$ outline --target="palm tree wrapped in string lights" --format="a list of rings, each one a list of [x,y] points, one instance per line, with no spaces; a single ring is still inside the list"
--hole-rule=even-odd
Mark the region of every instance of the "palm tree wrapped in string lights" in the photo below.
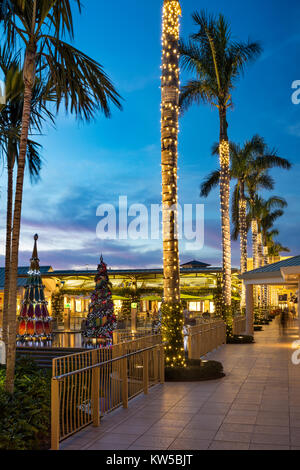
[[[164,340],[168,342],[165,349],[166,355],[166,364],[171,367],[184,365],[183,330],[183,311],[180,301],[180,275],[177,224],[177,172],[178,150],[179,85],[179,35],[181,8],[178,0],[164,0],[163,10],[162,61],[162,76],[161,133],[162,192],[163,214],[163,254],[164,276],[164,302],[162,306],[162,331]]]

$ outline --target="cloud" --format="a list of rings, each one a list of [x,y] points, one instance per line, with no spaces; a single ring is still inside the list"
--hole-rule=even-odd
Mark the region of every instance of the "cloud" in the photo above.
[[[289,134],[297,137],[300,137],[300,122],[293,125],[289,126],[287,130]]]

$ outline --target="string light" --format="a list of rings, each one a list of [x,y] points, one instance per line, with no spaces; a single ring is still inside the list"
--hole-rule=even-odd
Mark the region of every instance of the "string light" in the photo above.
[[[241,261],[240,259],[241,275],[247,271],[247,202],[244,198],[242,194],[239,201],[239,225],[240,241],[240,245]],[[242,282],[241,299],[241,308],[245,308],[246,304],[246,295],[245,286]]]
[[[221,171],[220,176],[220,186],[221,190],[220,192],[222,227],[222,239],[224,244],[223,253],[223,260],[224,272],[223,287],[225,304],[229,309],[231,305],[231,286],[232,282],[231,273],[231,250],[230,227],[230,210],[229,206],[230,196],[230,148],[228,140],[222,140],[219,145],[219,151]]]
[[[168,344],[165,349],[166,361],[169,367],[185,366],[183,342],[183,311],[180,301],[180,277],[179,252],[177,236],[178,230],[177,184],[178,140],[179,127],[178,123],[180,86],[179,77],[180,73],[178,43],[179,39],[181,7],[178,0],[164,0],[163,12],[162,53],[162,66],[161,89],[162,95],[161,112],[162,182],[163,226],[164,302],[161,308],[162,314],[162,336]]]

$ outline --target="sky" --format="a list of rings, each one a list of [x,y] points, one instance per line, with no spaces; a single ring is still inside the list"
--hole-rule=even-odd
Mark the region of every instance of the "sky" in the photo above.
[[[27,173],[24,192],[19,265],[28,265],[35,233],[39,233],[39,255],[42,265],[50,265],[56,269],[95,268],[101,252],[110,268],[162,267],[162,245],[160,240],[102,240],[97,237],[96,229],[100,219],[96,214],[99,204],[118,204],[119,196],[127,196],[129,204],[159,204],[161,196],[160,151],[160,85],[162,0],[141,1],[137,0],[106,2],[102,0],[83,0],[83,15],[75,14],[75,36],[74,45],[102,64],[123,98],[123,112],[113,108],[110,120],[99,114],[91,124],[79,123],[62,112],[57,116],[55,128],[46,125],[39,141],[43,146],[43,166],[40,182],[31,186]],[[237,0],[182,0],[181,37],[186,38],[196,30],[190,14],[203,8],[212,13],[223,13],[230,23],[234,39],[260,41],[264,50],[262,56],[247,68],[245,76],[239,81],[233,94],[234,108],[228,115],[230,140],[241,144],[256,134],[263,136],[270,147],[277,149],[279,155],[288,159],[294,164],[291,171],[271,170],[276,182],[275,190],[264,196],[278,195],[286,198],[288,207],[278,225],[281,243],[290,247],[292,256],[300,254],[299,240],[300,134],[300,106],[292,103],[292,83],[300,78],[299,62],[300,36],[300,3],[296,0],[254,0],[241,2]],[[179,151],[179,204],[204,204],[204,243],[191,249],[183,239],[180,243],[180,262],[197,259],[220,267],[222,259],[218,189],[206,199],[200,199],[200,184],[204,177],[217,167],[217,161],[211,154],[211,146],[219,138],[218,114],[215,109],[203,105],[192,107],[180,120]],[[2,165],[0,183],[0,264],[4,264],[6,190],[6,172]],[[239,265],[239,245],[236,241],[233,245],[232,261],[234,266]],[[181,79],[182,84],[189,76],[183,73]]]

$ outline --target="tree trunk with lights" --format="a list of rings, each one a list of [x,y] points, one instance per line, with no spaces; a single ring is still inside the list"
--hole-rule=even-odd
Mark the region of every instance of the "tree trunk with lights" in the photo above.
[[[221,214],[222,236],[223,268],[223,287],[224,309],[223,315],[227,328],[227,336],[230,337],[233,333],[233,322],[231,308],[232,288],[231,265],[231,243],[230,220],[230,149],[227,131],[228,125],[226,115],[226,106],[219,104],[220,126],[220,140],[219,145],[220,167],[220,196]]]
[[[162,74],[161,135],[162,193],[163,215],[163,256],[164,278],[164,301],[161,309],[162,313],[162,327],[163,339],[169,342],[165,349],[167,366],[184,366],[183,329],[183,312],[180,301],[180,275],[177,218],[177,210],[178,206],[177,191],[178,132],[179,102],[179,52],[178,48],[181,8],[178,0],[164,0],[163,10],[162,59]]]
[[[263,306],[264,310],[267,310],[268,306],[268,302],[269,294],[268,289],[269,291],[269,286],[267,285],[263,285]],[[266,266],[268,263],[268,248],[267,246],[263,246],[263,262],[262,266]]]
[[[252,242],[253,262],[253,269],[257,269],[259,267],[258,254],[258,227],[257,220],[255,219],[253,219],[251,223],[252,237]]]
[[[220,117],[220,142],[219,146],[220,164],[221,171],[220,172],[220,190],[221,212],[222,234],[223,262],[223,288],[225,307],[231,307],[231,285],[232,281],[231,274],[231,244],[230,221],[230,151],[227,130],[226,107],[221,105],[219,106]]]
[[[253,269],[257,269],[259,267],[258,248],[258,224],[256,219],[252,219],[251,225],[252,237],[252,243],[253,263]],[[258,289],[255,285],[254,288],[254,301],[255,305],[258,305]]]
[[[246,211],[247,205],[244,192],[244,185],[245,184],[241,183],[240,193],[239,208],[239,223],[240,245],[240,266],[241,274],[247,272],[247,215]],[[245,306],[245,287],[243,282],[242,286],[241,305],[243,309]]]
[[[258,232],[257,240],[258,246],[258,267],[262,267],[263,265],[263,250],[262,237],[262,233],[260,232]],[[262,308],[263,306],[263,286],[258,286],[258,290],[259,304]]]

